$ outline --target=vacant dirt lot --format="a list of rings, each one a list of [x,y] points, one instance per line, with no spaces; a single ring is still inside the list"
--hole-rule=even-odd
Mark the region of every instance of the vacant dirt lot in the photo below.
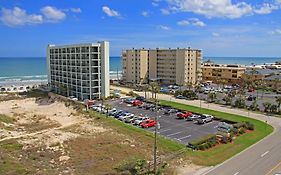
[[[27,98],[21,99],[5,101],[0,102],[0,174],[7,175],[36,174],[40,175],[77,174],[83,175],[118,174],[115,168],[138,159],[152,160],[153,142],[153,137],[149,135],[134,129],[129,129],[120,124],[95,114],[78,112],[70,106],[63,102],[52,102],[48,98],[44,99]],[[165,146],[159,145],[158,150],[158,155],[162,155],[169,154],[172,149]],[[173,168],[167,168],[165,174],[175,174]],[[189,166],[184,166],[185,173]],[[175,161],[176,166],[182,163]],[[180,170],[179,174],[183,174]]]

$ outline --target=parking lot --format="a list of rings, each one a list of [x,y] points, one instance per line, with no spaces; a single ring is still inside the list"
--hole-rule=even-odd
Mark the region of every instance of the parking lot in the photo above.
[[[218,121],[214,121],[200,125],[193,121],[187,121],[184,119],[177,119],[175,113],[169,115],[165,115],[163,109],[158,110],[158,112],[141,108],[136,107],[126,103],[120,99],[118,100],[114,100],[109,102],[112,106],[112,107],[117,109],[118,110],[122,110],[134,114],[138,116],[147,116],[152,119],[155,119],[156,116],[158,116],[158,122],[160,125],[160,129],[158,129],[158,134],[159,134],[165,137],[175,140],[184,144],[186,144],[191,141],[195,139],[199,138],[208,134],[215,133],[217,132]],[[145,128],[145,129],[150,131],[154,131],[156,129],[153,127],[149,128]]]

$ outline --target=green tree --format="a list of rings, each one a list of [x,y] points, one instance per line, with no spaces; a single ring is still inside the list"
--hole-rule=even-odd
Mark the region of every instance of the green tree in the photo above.
[[[254,111],[258,111],[259,109],[259,107],[257,103],[257,100],[254,100],[252,104],[250,106],[250,110]]]
[[[279,97],[276,97],[276,101],[278,109],[279,114],[281,111],[280,106],[281,108],[281,96],[277,96]]]
[[[226,105],[231,105],[232,99],[234,97],[227,95],[222,99],[224,100]]]
[[[246,107],[245,100],[242,98],[240,97],[236,99],[234,103],[234,106],[240,108],[245,108]]]
[[[276,114],[278,111],[278,106],[274,104],[270,106],[270,112],[274,114]]]
[[[214,102],[215,101],[217,97],[216,93],[209,93],[208,96],[208,101],[210,102]]]
[[[264,108],[264,112],[270,112],[270,107],[271,109],[272,104],[268,102],[264,102],[266,103],[263,103]]]
[[[106,103],[104,106],[106,107],[104,107],[106,111],[106,115],[108,116],[108,113],[110,109],[111,111],[112,107],[111,105]]]
[[[152,98],[156,98],[155,99],[157,98],[156,95],[160,90],[160,87],[157,82],[154,82],[150,83],[150,86],[152,94]]]

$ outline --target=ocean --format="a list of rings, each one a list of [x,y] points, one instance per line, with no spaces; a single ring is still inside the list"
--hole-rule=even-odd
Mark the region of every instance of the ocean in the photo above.
[[[0,57],[0,85],[6,82],[10,82],[33,81],[47,81],[47,74],[46,57],[24,57],[20,58],[10,57]],[[280,58],[268,57],[203,57],[203,62],[209,59],[216,63],[233,64],[240,64],[247,65],[256,64],[273,63],[276,61],[280,60]],[[121,77],[122,66],[122,62],[120,57],[110,57],[110,73],[111,77],[116,77],[117,71],[119,74]]]

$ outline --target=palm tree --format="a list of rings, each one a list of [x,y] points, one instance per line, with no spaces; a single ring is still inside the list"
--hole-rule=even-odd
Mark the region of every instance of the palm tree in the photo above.
[[[279,97],[276,97],[276,101],[278,109],[279,114],[281,111],[280,106],[281,108],[281,96],[277,96]]]
[[[190,91],[193,86],[192,82],[186,82],[185,84],[188,89],[189,89]]]
[[[108,117],[108,111],[113,108],[112,107],[110,104],[106,104],[104,105],[105,107],[106,112],[107,110],[106,114]]]
[[[217,97],[216,93],[209,93],[208,96],[208,98],[210,102],[214,102],[215,101]]]
[[[272,104],[268,102],[264,102],[266,103],[263,103],[264,108],[264,112],[269,112],[270,108],[271,108]]]
[[[150,85],[146,84],[142,86],[145,93],[145,100],[147,97],[147,91],[149,90],[149,86]]]
[[[156,100],[156,94],[159,92],[160,88],[157,82],[153,82],[149,84],[151,85],[150,86],[152,94],[152,98],[155,98]]]

